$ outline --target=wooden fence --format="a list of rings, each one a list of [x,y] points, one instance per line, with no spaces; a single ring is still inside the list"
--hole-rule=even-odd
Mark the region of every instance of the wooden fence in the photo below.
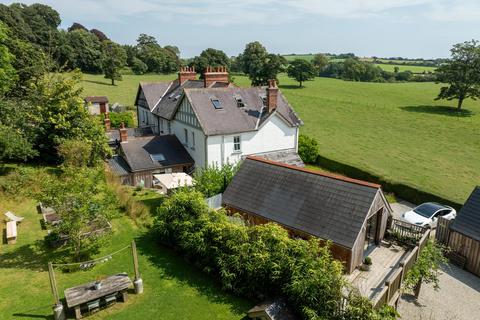
[[[453,220],[449,220],[444,218],[445,217],[439,217],[437,221],[436,237],[436,241],[441,244],[447,246],[448,244],[450,233],[450,224],[451,224]]]
[[[398,241],[405,242],[412,242],[414,243],[422,238],[428,229],[428,228],[412,224],[401,220],[393,219],[390,229],[390,233],[395,237],[396,237]]]
[[[374,297],[372,302],[375,308],[381,308],[383,305],[388,304],[396,307],[397,301],[401,294],[402,285],[405,277],[408,272],[413,266],[417,260],[421,252],[425,247],[429,238],[431,233],[430,229],[423,228],[423,232],[417,241],[416,245],[400,263],[397,269],[386,281],[380,292]]]

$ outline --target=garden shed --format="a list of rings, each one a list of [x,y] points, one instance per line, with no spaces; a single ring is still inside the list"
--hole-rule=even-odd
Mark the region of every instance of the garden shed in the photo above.
[[[448,245],[452,251],[464,257],[465,259],[465,269],[479,276],[480,276],[480,186],[477,186],[473,191],[457,216],[450,225],[450,233],[448,237]]]
[[[334,257],[344,263],[347,272],[349,273],[362,264],[364,256],[383,239],[387,226],[387,220],[391,213],[391,209],[379,185],[335,175],[271,161],[256,157],[247,157],[223,195],[223,204],[231,212],[238,212],[247,220],[255,224],[275,222],[287,229],[292,236],[306,238],[315,237],[332,242],[331,250]]]

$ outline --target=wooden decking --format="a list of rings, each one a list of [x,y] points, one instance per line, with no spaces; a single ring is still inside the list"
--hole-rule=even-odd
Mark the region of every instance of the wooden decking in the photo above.
[[[368,256],[372,259],[371,271],[361,271],[357,269],[351,274],[347,276],[347,280],[355,287],[359,290],[362,295],[371,299],[384,288],[385,282],[398,268],[399,264],[406,255],[406,249],[397,245],[393,245],[390,247],[378,246],[374,248]]]

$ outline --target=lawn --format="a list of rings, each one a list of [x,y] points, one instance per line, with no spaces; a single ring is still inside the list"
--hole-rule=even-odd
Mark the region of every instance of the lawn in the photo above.
[[[410,71],[413,73],[434,72],[435,72],[436,68],[435,67],[419,66],[414,66],[398,64],[374,64],[379,67],[386,71],[393,72],[394,72],[395,67],[398,67],[400,72],[405,71]]]
[[[169,250],[159,245],[148,231],[137,226],[127,216],[113,220],[113,233],[97,257],[103,256],[124,247],[135,238],[139,255],[140,272],[144,282],[144,293],[140,295],[131,294],[127,304],[119,303],[94,315],[90,319],[200,319],[242,319],[251,306],[250,302],[225,293],[215,284],[214,280],[206,276]],[[41,240],[47,232],[40,227],[40,215],[36,213],[35,202],[29,199],[8,199],[3,194],[0,198],[0,213],[10,210],[26,218],[18,228],[19,235],[17,244],[13,245],[0,244],[0,319],[51,319],[53,299],[50,289],[48,274],[46,270],[47,262],[52,257],[52,253],[43,247]],[[126,271],[133,277],[133,266],[130,251],[126,250],[116,255],[108,262],[98,265],[91,270],[72,273],[67,273],[57,270],[56,275],[60,293],[63,298],[63,289],[93,280],[98,276],[104,276]],[[150,206],[158,205],[158,200],[150,196],[144,196],[142,191],[141,197]]]
[[[454,105],[455,101],[434,101],[441,85],[430,83],[368,83],[352,82],[326,78],[317,78],[313,81],[306,82],[304,88],[298,88],[298,84],[285,76],[280,75],[280,88],[305,123],[300,132],[316,138],[319,142],[321,155],[331,159],[357,167],[390,180],[410,185],[457,202],[463,202],[476,184],[480,182],[480,103],[469,100],[465,102],[464,111],[458,114],[448,107]],[[115,87],[104,84],[92,86],[94,82],[109,83],[100,76],[86,75],[86,93],[109,94],[110,101],[133,101],[139,81],[151,81],[156,76],[125,76],[125,80]],[[249,86],[249,80],[243,76],[235,76],[235,82],[242,86]],[[157,77],[160,79],[174,79],[174,75]]]

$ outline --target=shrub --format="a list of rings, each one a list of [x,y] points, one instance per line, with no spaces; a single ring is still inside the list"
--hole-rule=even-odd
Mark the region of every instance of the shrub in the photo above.
[[[113,112],[109,113],[110,122],[112,128],[119,128],[122,122],[126,125],[124,126],[131,128],[135,126],[134,117],[132,112],[127,111],[125,112]]]
[[[372,265],[372,261],[371,257],[367,256],[366,258],[365,256],[364,263],[366,265]]]
[[[154,226],[161,241],[175,248],[190,261],[194,261],[197,267],[219,278],[223,288],[245,296],[261,299],[281,295],[285,296],[294,310],[305,318],[333,318],[338,312],[345,283],[342,274],[342,264],[332,258],[328,243],[322,246],[317,239],[305,240],[290,238],[287,231],[278,225],[270,223],[256,226],[249,226],[231,221],[223,211],[213,211],[208,208],[200,192],[194,191],[178,190],[158,208]]]
[[[239,167],[236,165],[227,164],[220,168],[217,166],[212,166],[203,169],[195,174],[195,189],[200,192],[206,197],[208,198],[220,193],[223,193],[237,171]]]
[[[315,163],[319,154],[317,141],[312,138],[305,135],[301,135],[300,134],[299,139],[298,151],[301,158],[305,163]]]
[[[92,146],[90,142],[79,140],[75,140],[73,139],[64,141],[58,148],[58,152],[59,156],[63,159],[63,164],[70,167],[84,167],[90,164],[91,157],[92,151]]]
[[[135,57],[132,60],[131,70],[136,74],[139,75],[146,73],[148,68],[146,64],[141,60]]]

